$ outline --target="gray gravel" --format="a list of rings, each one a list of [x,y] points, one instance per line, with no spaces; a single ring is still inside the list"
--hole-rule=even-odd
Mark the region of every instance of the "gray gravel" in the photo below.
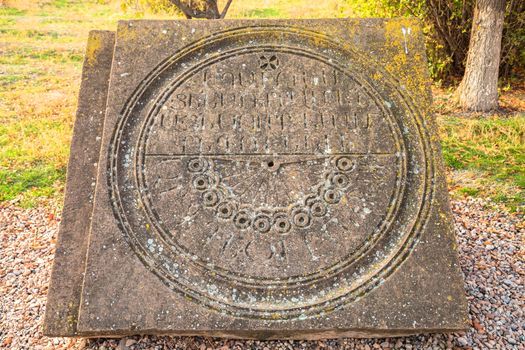
[[[48,284],[59,219],[50,209],[19,209],[14,203],[0,204],[0,349],[117,349],[121,350],[132,349],[296,349],[525,349],[525,289],[524,284],[525,266],[525,226],[522,217],[510,214],[481,199],[467,199],[453,202],[461,263],[466,280],[465,285],[473,327],[465,334],[438,334],[386,339],[345,339],[318,341],[244,341],[194,337],[134,337],[119,339],[100,339],[94,340],[54,338],[43,337],[41,331]]]

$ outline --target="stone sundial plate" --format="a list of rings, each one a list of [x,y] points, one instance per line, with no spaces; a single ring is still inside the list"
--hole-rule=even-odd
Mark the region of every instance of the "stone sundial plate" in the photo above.
[[[74,216],[65,218],[61,232],[56,259],[46,321],[46,333],[56,335],[120,335],[144,333],[266,338],[306,338],[348,336],[391,336],[428,332],[463,330],[466,326],[466,306],[454,245],[453,230],[434,123],[428,111],[431,104],[421,30],[413,20],[131,21],[119,22],[112,62],[103,131],[91,135],[78,120],[73,143],[88,145],[98,136],[102,144],[93,144],[95,154],[100,148],[96,184],[92,213],[90,230],[80,238]],[[70,166],[65,213],[82,199],[70,183],[89,178],[80,164]],[[58,286],[67,275],[78,284],[63,291]],[[87,115],[102,107],[100,103],[82,107]],[[88,208],[74,214],[89,220]],[[110,66],[97,61],[99,74]],[[97,48],[113,46],[111,40],[105,40]],[[72,146],[72,157],[80,152],[79,146]],[[84,74],[91,74],[87,56]]]

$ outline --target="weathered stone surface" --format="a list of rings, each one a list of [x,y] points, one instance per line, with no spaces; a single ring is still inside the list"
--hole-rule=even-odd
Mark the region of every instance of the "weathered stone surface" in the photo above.
[[[451,219],[434,123],[427,110],[431,103],[421,31],[413,20],[342,20],[216,21],[121,21],[117,32],[98,173],[77,330],[81,335],[119,335],[139,333],[197,334],[238,337],[295,338],[396,335],[465,329],[468,321],[460,271],[457,265]]]
[[[89,36],[84,64],[78,104],[67,174],[67,183],[65,200],[48,297],[44,326],[44,333],[51,335],[66,335],[71,336],[77,334],[77,325],[78,313],[89,233],[97,172],[97,163],[99,158],[101,138],[115,37],[115,33],[108,31],[92,31]]]

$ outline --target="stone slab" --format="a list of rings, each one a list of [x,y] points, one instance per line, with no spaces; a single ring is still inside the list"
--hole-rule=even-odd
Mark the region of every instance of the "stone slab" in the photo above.
[[[113,54],[115,33],[110,31],[90,31],[83,68],[82,77],[68,168],[64,205],[55,254],[54,263],[48,295],[44,325],[44,334],[52,336],[72,336],[77,334],[77,321],[90,225],[101,140],[111,65]]]
[[[435,123],[429,111],[431,100],[422,33],[416,21],[408,19],[316,20],[122,21],[117,31],[100,156],[87,259],[78,263],[85,270],[76,333],[85,336],[115,336],[142,333],[261,338],[298,338],[396,336],[420,333],[464,330],[468,323],[462,278],[457,262],[452,224]]]

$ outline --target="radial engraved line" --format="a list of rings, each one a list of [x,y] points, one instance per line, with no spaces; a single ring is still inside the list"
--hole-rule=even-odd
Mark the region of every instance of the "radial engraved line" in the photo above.
[[[270,183],[272,182],[268,181],[267,186],[267,191],[264,192],[264,203],[268,203],[268,193],[270,193],[271,192],[270,187],[271,186]]]
[[[234,189],[240,185],[251,179],[255,176],[261,173],[260,169],[258,172],[257,170],[254,174],[247,177],[242,180],[233,186],[232,185],[232,189]]]
[[[285,190],[281,192],[284,192],[288,198],[290,202],[291,202],[295,201],[291,198],[290,193],[290,191],[287,185],[285,184],[288,182],[283,181],[279,183],[282,184]],[[273,193],[276,193],[275,189],[274,187],[274,191],[270,191]]]
[[[214,239],[219,232],[219,228],[218,228],[214,230],[213,234],[208,236],[204,245],[204,247],[207,247],[210,242]]]
[[[229,178],[234,178],[236,177],[246,175],[242,172],[237,172],[227,176],[221,177],[222,180],[231,179]],[[234,170],[233,168],[232,171]]]
[[[276,189],[277,184],[279,184],[283,182],[284,181],[272,181],[268,183],[271,185],[271,190],[269,187],[268,195],[269,193],[270,202],[273,203],[278,203],[280,204],[279,198],[277,198],[275,197],[277,193],[282,193]],[[289,197],[288,193],[286,193],[291,202],[293,200]]]
[[[341,245],[341,242],[335,239],[329,232],[329,230],[327,230],[323,229],[321,233],[322,236],[325,236],[338,247]],[[323,224],[324,228],[325,227],[332,222],[337,225],[341,226],[339,223],[339,222],[340,221],[333,217],[328,217],[324,220],[326,220]]]
[[[254,197],[252,201],[252,205],[256,205],[256,199],[266,192],[267,190],[268,192],[269,176],[268,174],[261,182],[261,184],[258,189],[257,193]],[[261,190],[264,184],[266,191],[263,191]]]
[[[251,181],[249,186],[247,186],[245,191],[244,191],[238,195],[240,199],[248,190],[249,190],[253,188],[254,187],[252,187],[255,182],[258,178],[259,177],[256,177],[252,180],[254,181]],[[255,175],[259,175],[264,174],[262,173],[264,172],[260,171]]]
[[[323,167],[316,171],[314,170],[312,170],[312,174],[318,176],[319,176],[323,175],[326,171],[327,170]]]
[[[287,181],[284,185],[289,191],[289,193],[293,192],[289,190],[292,190],[297,194],[301,193],[302,191],[303,190],[299,187],[298,186],[298,181]],[[303,167],[296,165],[298,164],[294,164],[290,166],[290,167],[294,169],[299,173],[303,173],[302,168]],[[293,200],[291,197],[290,199],[293,201]]]

